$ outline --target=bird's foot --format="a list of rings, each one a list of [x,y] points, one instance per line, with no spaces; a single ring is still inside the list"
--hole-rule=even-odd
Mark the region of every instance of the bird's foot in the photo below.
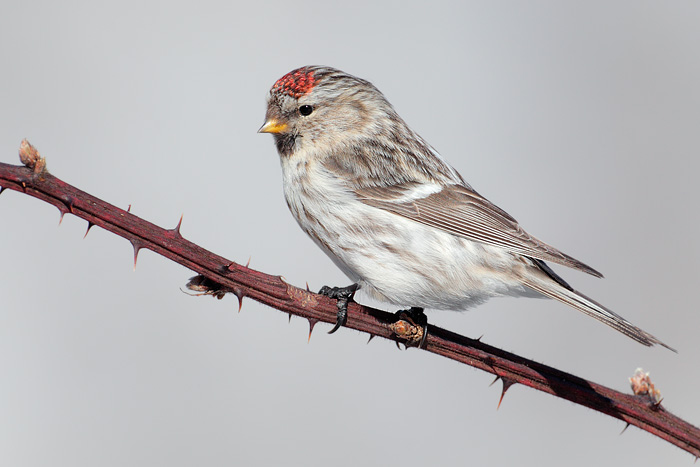
[[[344,326],[347,320],[347,308],[349,302],[353,301],[353,297],[358,288],[358,284],[353,284],[346,287],[335,287],[323,286],[319,292],[321,294],[333,299],[337,299],[337,318],[335,326],[327,333],[331,334],[338,330],[342,326]]]
[[[411,307],[410,309],[404,310],[400,310],[395,313],[397,321],[391,329],[400,337],[406,339],[407,345],[412,346],[417,346],[420,348],[424,348],[427,337],[427,317],[424,312],[424,309],[419,307]],[[410,324],[410,326],[396,326],[403,321]]]

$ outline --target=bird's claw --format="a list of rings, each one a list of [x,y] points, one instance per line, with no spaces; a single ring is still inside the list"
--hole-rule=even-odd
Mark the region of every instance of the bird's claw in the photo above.
[[[345,325],[347,321],[347,311],[348,303],[352,301],[354,294],[358,288],[358,284],[353,284],[346,287],[334,287],[324,286],[320,289],[319,294],[324,295],[337,300],[336,305],[338,309],[336,318],[336,323],[332,329],[327,333],[331,334],[337,331],[341,327]]]
[[[338,307],[337,318],[336,322],[334,326],[327,334],[332,334],[338,330],[338,329],[346,324],[347,320],[347,301],[344,305],[344,308],[341,308],[341,302],[339,299],[338,303]]]

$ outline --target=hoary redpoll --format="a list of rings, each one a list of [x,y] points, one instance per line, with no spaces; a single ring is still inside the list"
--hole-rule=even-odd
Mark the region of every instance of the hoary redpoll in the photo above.
[[[421,313],[423,308],[463,310],[497,296],[545,296],[561,301],[625,334],[644,345],[665,344],[598,303],[576,291],[544,262],[549,261],[602,277],[599,272],[526,233],[512,217],[480,195],[426,142],[407,126],[381,92],[369,82],[329,67],[307,66],[290,72],[277,81],[270,90],[265,123],[259,131],[273,134],[281,162],[286,203],[298,224],[354,283],[350,288],[323,288],[321,292],[340,300],[336,329],[345,323],[347,302],[359,288],[373,297]]]

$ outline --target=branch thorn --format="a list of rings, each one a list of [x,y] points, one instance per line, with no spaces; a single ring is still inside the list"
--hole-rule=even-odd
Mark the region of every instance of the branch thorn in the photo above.
[[[510,379],[501,377],[501,378],[503,385],[501,395],[498,403],[497,410],[499,409],[505,395],[508,389],[515,384],[515,381],[514,381]]]
[[[498,403],[497,410],[500,406],[503,400],[504,396],[506,392],[511,386],[515,384],[515,381],[505,377],[498,375],[496,377],[489,386],[493,386],[498,380],[501,380],[503,385],[501,395]]]
[[[630,424],[628,421],[625,426],[620,433],[621,436],[630,426]]]
[[[64,216],[68,211],[64,208],[58,208],[60,213],[59,224],[58,224],[59,226],[63,224],[62,223]]]
[[[245,294],[243,290],[239,288],[235,288],[233,291],[234,294],[237,298],[239,303],[238,312],[239,314],[242,308],[243,299],[245,296]]]
[[[59,221],[59,226],[61,225],[65,214],[68,213],[73,213],[73,199],[70,197],[68,197],[64,200],[62,200],[65,206],[66,207],[57,208],[59,209],[61,213]]]
[[[84,235],[83,239],[85,239],[90,230],[95,224],[93,222],[89,221],[88,222],[88,223],[86,231]]]
[[[67,207],[69,212],[72,214],[73,214],[73,205],[74,201],[72,197],[68,196],[65,200],[62,200]]]
[[[132,245],[134,250],[134,259],[133,266],[134,272],[137,264],[137,260],[139,252],[142,247],[137,241],[133,240],[131,240]]]
[[[169,230],[174,234],[174,235],[178,237],[182,237],[180,230],[182,223],[183,218],[184,216],[184,212],[179,219],[179,220],[175,228]]]
[[[318,321],[317,319],[308,318],[309,324],[309,332],[307,340],[307,343],[311,342],[310,341],[311,335],[314,328],[314,327]]]

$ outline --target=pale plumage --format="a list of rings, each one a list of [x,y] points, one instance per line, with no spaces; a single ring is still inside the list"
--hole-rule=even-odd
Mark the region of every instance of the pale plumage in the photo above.
[[[382,94],[369,82],[328,67],[303,67],[289,73],[275,83],[270,92],[265,125],[259,131],[273,133],[281,160],[286,202],[299,225],[360,288],[376,298],[401,306],[462,310],[496,296],[534,296],[539,294],[559,300],[605,323],[645,345],[665,344],[592,300],[575,291],[543,262],[550,261],[602,277],[597,271],[526,233],[512,217],[473,190],[439,154],[405,124]]]

